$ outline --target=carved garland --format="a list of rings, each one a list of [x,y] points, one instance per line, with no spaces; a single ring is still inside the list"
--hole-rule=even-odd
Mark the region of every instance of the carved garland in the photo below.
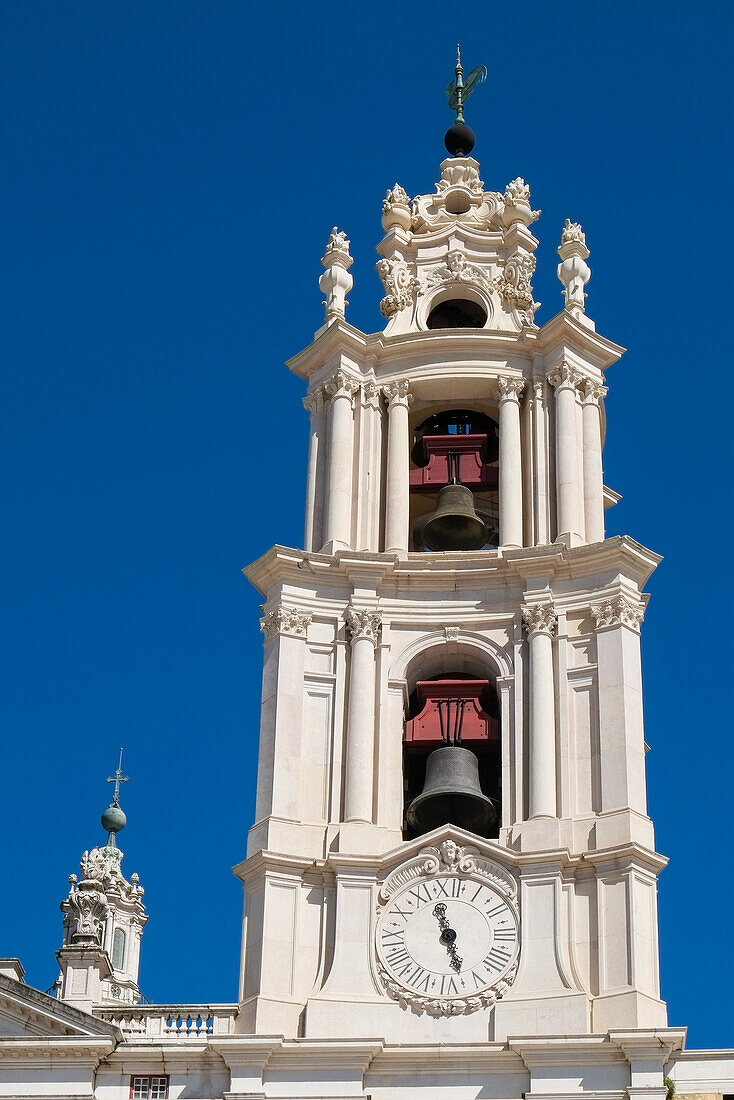
[[[378,960],[378,973],[388,995],[404,1008],[411,1006],[432,1016],[461,1015],[469,1014],[482,1008],[491,1006],[507,992],[516,976],[518,964],[517,960],[499,983],[495,987],[475,996],[463,998],[442,999],[428,998],[414,993],[397,984]]]

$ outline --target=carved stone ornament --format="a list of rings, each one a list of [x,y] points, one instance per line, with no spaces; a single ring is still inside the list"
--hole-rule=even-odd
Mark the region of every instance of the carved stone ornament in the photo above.
[[[283,605],[267,613],[260,622],[261,630],[265,637],[265,641],[269,642],[279,635],[288,635],[297,637],[306,638],[308,626],[312,620],[312,613],[300,611],[296,608]]]
[[[534,314],[540,307],[540,303],[535,303],[533,297],[532,278],[536,265],[535,257],[525,252],[517,251],[507,260],[502,274],[494,280],[494,285],[501,297],[503,304],[507,310],[516,312],[521,322],[526,325],[534,325]]]
[[[507,184],[504,194],[505,214],[503,220],[510,225],[514,220],[518,220],[527,225],[537,220],[541,213],[541,210],[532,210],[530,206],[530,186],[526,184],[521,176]]]
[[[552,603],[539,604],[523,606],[522,611],[523,625],[529,635],[540,632],[552,635],[555,631],[557,620],[556,610]]]
[[[92,849],[84,852],[81,858],[80,865],[80,872],[83,880],[94,880],[102,882],[107,872],[107,863],[105,857],[104,851],[98,847],[93,847]]]
[[[388,410],[394,406],[399,405],[407,408],[412,401],[412,397],[410,393],[410,380],[400,380],[385,385],[382,390],[388,405]]]
[[[445,640],[448,642],[457,642],[460,634],[460,628],[457,626],[444,626],[444,632]]]
[[[305,395],[302,399],[302,403],[305,409],[310,413],[317,412],[322,410],[325,390],[325,386],[320,386]]]
[[[333,399],[345,397],[351,401],[354,395],[358,391],[360,384],[356,379],[344,371],[339,369],[325,385],[325,390]]]
[[[427,847],[392,872],[381,885],[378,894],[378,920],[377,969],[382,983],[388,995],[404,1007],[438,1017],[464,1015],[492,1005],[508,991],[517,972],[519,921],[517,902],[517,884],[512,875],[497,863],[482,856],[476,848],[462,845],[446,838],[436,847]],[[437,900],[456,898],[465,906],[479,894],[484,894],[488,906],[498,905],[505,917],[501,924],[509,930],[500,934],[515,939],[514,945],[498,949],[506,952],[506,959],[494,982],[489,974],[484,980],[486,984],[472,992],[469,978],[457,969],[456,977],[434,975],[435,980],[424,982],[425,988],[412,988],[409,983],[413,975],[398,981],[395,971],[395,941],[401,936],[401,929],[394,930],[392,911],[402,911],[408,921],[411,896],[422,897],[413,908],[425,902],[424,913]],[[440,995],[445,983],[448,987],[448,995]],[[468,887],[470,892],[461,896]]]
[[[335,225],[331,231],[326,247],[325,256],[335,254],[339,255],[344,259],[348,258],[350,263],[354,261],[350,254],[350,243],[344,231],[339,231]]]
[[[386,195],[383,201],[383,213],[396,204],[400,205],[409,206],[410,202],[409,195],[401,185],[396,182],[394,186],[386,192]]]
[[[441,194],[451,188],[462,187],[477,195],[482,195],[485,186],[479,176],[478,165],[469,158],[455,158],[444,161],[441,167],[441,177],[436,186],[437,193]]]
[[[376,267],[385,290],[385,294],[380,303],[380,311],[384,317],[389,318],[402,309],[410,307],[415,301],[419,289],[418,282],[406,261],[401,258],[385,258],[378,261]]]
[[[488,290],[492,288],[492,282],[487,272],[477,265],[469,262],[464,251],[459,248],[453,248],[448,251],[444,262],[427,271],[424,277],[424,288],[428,289],[438,286],[454,283],[473,284]]]
[[[434,194],[416,196],[411,205],[412,218],[411,225],[412,233],[416,235],[455,225],[458,219],[465,225],[485,229],[500,229],[500,215],[503,209],[502,195],[495,192],[485,192],[483,183],[479,176],[479,164],[471,157],[446,158],[441,165],[441,175]]]
[[[374,381],[368,381],[362,385],[361,389],[362,395],[362,402],[363,406],[371,408],[378,408],[381,389]]]
[[[75,875],[69,876],[70,888],[69,895],[62,904],[61,909],[69,915],[73,928],[71,942],[77,944],[98,944],[101,926],[107,919],[110,912],[103,886],[107,869],[104,855],[102,849],[94,848],[83,853],[80,868],[83,879],[78,883]]]
[[[622,594],[590,608],[598,629],[604,627],[623,624],[636,630],[640,628],[644,615],[644,608],[642,604],[633,601]]]
[[[584,402],[589,403],[596,404],[606,396],[608,392],[608,388],[601,384],[587,378],[583,378],[581,383]]]
[[[586,243],[585,234],[582,229],[582,226],[578,223],[572,223],[570,219],[566,218],[562,232],[561,239],[561,247],[567,244],[574,242],[582,243],[585,247]]]
[[[573,311],[585,312],[585,286],[591,276],[591,270],[585,261],[590,254],[581,225],[566,219],[561,238],[561,243],[557,250],[562,262],[557,266],[557,275],[564,288],[565,307]]]
[[[410,198],[402,186],[397,181],[392,189],[388,190],[382,204],[382,226],[386,232],[393,228],[398,228],[407,233],[410,229],[412,218],[410,206]]]
[[[581,385],[584,380],[582,375],[566,361],[564,359],[548,376],[548,383],[557,390],[561,388],[566,387],[578,391]]]
[[[325,270],[319,279],[319,287],[326,296],[323,303],[326,308],[326,321],[345,316],[345,310],[348,303],[346,297],[353,285],[353,278],[348,270],[354,261],[349,252],[349,243],[344,232],[333,227],[321,262]]]
[[[353,645],[357,639],[368,638],[373,644],[377,643],[382,624],[382,617],[380,613],[367,609],[360,609],[348,607],[345,616],[348,635]]]
[[[500,394],[500,402],[507,400],[511,400],[518,401],[524,391],[526,384],[523,379],[509,378],[500,376],[498,379],[498,386]]]

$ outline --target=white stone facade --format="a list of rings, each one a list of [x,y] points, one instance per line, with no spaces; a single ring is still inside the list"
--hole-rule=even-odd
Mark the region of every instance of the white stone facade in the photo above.
[[[664,867],[647,813],[640,648],[646,582],[660,558],[627,536],[604,539],[604,507],[619,498],[602,484],[605,372],[624,350],[598,334],[585,312],[589,252],[581,227],[567,221],[559,249],[564,308],[540,328],[532,288],[536,242],[529,187],[518,177],[501,192],[485,192],[476,160],[466,157],[444,160],[435,193],[411,199],[397,183],[385,196],[379,254],[384,331],[366,336],[345,321],[352,259],[345,234],[333,229],[322,261],[325,322],[311,345],[288,364],[306,383],[310,421],[304,550],[276,546],[245,571],[263,596],[264,665],[256,814],[244,860],[235,870],[246,888],[238,1004],[226,1005],[140,1005],[137,980],[144,911],[136,878],[127,883],[107,848],[87,853],[66,902],[59,999],[26,987],[18,960],[0,960],[0,1096],[268,1100],[362,1097],[409,1100],[418,1088],[445,1099],[593,1096],[594,1100],[665,1100],[669,1073],[685,1095],[734,1093],[734,1052],[684,1052],[685,1031],[668,1026],[658,975],[657,876]],[[417,683],[446,675],[486,680],[496,701],[499,742],[496,836],[478,836],[452,823],[413,838],[405,830],[404,728]],[[497,424],[496,490],[475,494],[476,507],[494,536],[478,551],[423,552],[419,532],[432,504],[410,489],[414,433],[427,417],[460,406]],[[463,306],[477,322],[468,327],[436,327],[436,320]],[[438,950],[447,908],[460,934],[452,947]]]

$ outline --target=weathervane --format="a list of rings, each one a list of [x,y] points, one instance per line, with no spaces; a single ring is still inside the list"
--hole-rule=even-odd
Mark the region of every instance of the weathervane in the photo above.
[[[115,786],[113,796],[112,806],[119,807],[120,784],[129,780],[129,777],[123,774],[121,766],[122,764],[123,749],[121,747],[118,768],[113,776],[107,777],[107,782],[114,782]]]
[[[447,87],[446,92],[450,109],[456,111],[456,120],[447,132],[444,140],[447,149],[452,156],[467,156],[473,148],[475,141],[474,134],[465,122],[463,110],[465,104],[475,87],[487,78],[487,68],[483,65],[476,66],[469,74],[464,83],[459,44],[457,44],[457,58],[455,70],[455,79],[451,81]]]

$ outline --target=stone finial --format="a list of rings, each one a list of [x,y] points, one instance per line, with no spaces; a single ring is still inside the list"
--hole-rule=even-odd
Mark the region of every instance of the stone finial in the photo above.
[[[503,223],[507,226],[520,222],[527,227],[535,221],[541,215],[541,210],[532,210],[530,204],[530,188],[521,176],[507,184],[503,197],[504,201]]]
[[[350,243],[343,231],[338,231],[337,227],[333,227],[321,262],[326,270],[319,280],[319,287],[326,296],[323,303],[326,308],[326,322],[345,317],[346,297],[353,285],[353,279],[348,270],[354,261],[349,250]]]
[[[585,311],[585,293],[584,288],[591,276],[591,270],[585,261],[590,254],[581,225],[566,219],[562,232],[561,243],[557,250],[562,262],[558,265],[557,274],[564,287],[565,306],[571,313]]]
[[[109,918],[110,911],[104,891],[104,881],[106,873],[106,864],[103,851],[96,847],[83,853],[80,868],[82,878],[80,883],[75,875],[69,876],[70,892],[61,906],[62,910],[70,915],[72,925],[71,942],[75,944],[97,944],[101,925]]]
[[[404,188],[397,181],[393,187],[388,190],[382,204],[382,227],[386,232],[392,228],[399,228],[406,232],[410,229],[412,216],[410,206],[410,198]]]

